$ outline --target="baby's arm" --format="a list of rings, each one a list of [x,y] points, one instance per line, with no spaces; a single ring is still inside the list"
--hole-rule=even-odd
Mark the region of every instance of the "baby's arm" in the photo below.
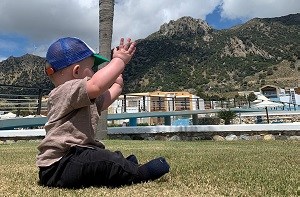
[[[103,94],[107,94],[106,91],[110,89],[109,88],[113,87],[112,91],[113,90],[115,89],[114,84],[117,79],[124,69],[126,64],[130,61],[136,49],[135,44],[136,43],[131,43],[130,39],[127,40],[127,44],[124,44],[124,40],[122,37],[118,50],[116,47],[114,50],[113,58],[108,65],[96,72],[92,77],[87,83],[87,91],[90,99],[94,99]]]
[[[122,73],[116,80],[114,84],[103,94],[103,102],[101,110],[102,111],[106,109],[118,98],[122,91],[123,85],[123,80]]]

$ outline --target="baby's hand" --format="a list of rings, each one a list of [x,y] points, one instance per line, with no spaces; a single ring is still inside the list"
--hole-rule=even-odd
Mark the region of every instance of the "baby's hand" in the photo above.
[[[124,44],[124,38],[121,38],[120,43],[120,45],[114,49],[113,56],[113,58],[119,58],[123,60],[126,65],[131,59],[135,52],[136,48],[136,44],[135,42],[131,42],[131,40],[129,37],[127,40],[127,44]]]
[[[123,77],[121,73],[115,81],[116,85],[117,83],[122,89],[124,85],[123,78]]]

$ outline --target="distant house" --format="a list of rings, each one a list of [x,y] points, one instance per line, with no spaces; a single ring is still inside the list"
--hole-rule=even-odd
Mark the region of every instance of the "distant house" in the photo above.
[[[266,85],[260,88],[260,92],[266,97],[270,99],[273,98],[279,98],[280,90],[280,88],[276,86],[272,85]]]
[[[287,104],[296,106],[300,105],[300,94],[298,86],[297,88],[288,88],[282,89],[281,93],[279,97],[280,102],[286,103]]]
[[[267,85],[260,88],[260,93],[271,100],[274,101],[280,102],[286,104],[284,105],[290,108],[292,107],[296,109],[300,103],[300,87],[287,87],[283,89],[273,85]]]
[[[270,100],[275,102],[279,102],[285,104],[284,109],[290,109],[295,108],[293,109],[298,109],[300,104],[300,87],[297,87],[293,88],[287,87],[283,89],[277,86],[273,85],[265,85],[259,89],[259,92],[250,91],[248,91],[238,92],[238,94],[242,96],[246,96],[250,94],[252,92],[257,96],[257,99],[253,102],[255,103],[260,101],[269,99]]]
[[[130,113],[146,112],[161,111],[170,111],[193,110],[204,110],[204,100],[197,96],[184,91],[180,92],[171,92],[153,91],[155,92],[136,93],[132,93],[124,95],[120,95],[118,99],[108,108],[108,114],[121,113],[125,113],[123,112]],[[163,120],[163,118],[145,118],[137,122],[142,123],[146,122],[152,124],[160,124]]]

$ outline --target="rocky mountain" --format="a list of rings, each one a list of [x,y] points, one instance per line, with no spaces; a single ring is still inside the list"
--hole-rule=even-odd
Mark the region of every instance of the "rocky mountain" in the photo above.
[[[263,85],[268,84],[278,85],[282,87],[298,85],[300,49],[300,24],[299,19],[300,13],[286,16],[274,18],[256,18],[251,20],[244,24],[225,30],[214,30],[203,20],[186,17],[162,25],[159,31],[154,33],[145,39],[139,41],[137,54],[131,63],[126,69],[125,75],[126,87],[126,92],[135,92],[156,90],[169,91],[188,90],[193,91],[199,94],[213,94],[217,93],[222,94],[244,90],[256,90]]]
[[[31,94],[38,94],[39,89],[45,89],[45,90],[54,88],[49,79],[45,76],[44,71],[44,67],[46,62],[45,58],[29,54],[19,57],[10,57],[4,61],[0,62],[0,85],[17,86],[16,88],[10,87],[6,87],[0,86],[0,91],[5,93],[10,92],[14,93]],[[31,87],[36,89],[19,88],[19,86],[23,87]]]
[[[202,20],[189,17],[183,17],[177,20],[162,25],[159,30],[146,38],[137,41],[137,51],[131,62],[126,68],[124,74],[125,86],[124,93],[160,90],[165,91],[175,91],[186,90],[199,95],[207,95],[217,94],[221,95],[232,94],[242,90],[256,90],[266,84],[277,85],[283,88],[298,86],[298,77],[300,73],[300,14],[292,14],[287,16],[272,18],[255,18],[241,25],[225,30],[215,30]],[[9,84],[39,86],[51,88],[51,84],[45,76],[43,72],[44,59],[33,55],[26,55],[19,58],[11,57],[0,63],[0,84]]]

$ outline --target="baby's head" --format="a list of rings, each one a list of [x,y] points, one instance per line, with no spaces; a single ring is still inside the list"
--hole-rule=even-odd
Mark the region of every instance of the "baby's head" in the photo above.
[[[71,37],[64,37],[66,38],[61,38],[53,43],[49,48],[46,55],[46,62],[45,73],[49,76],[51,80],[55,85],[59,85],[64,82],[76,78],[81,78],[86,77],[82,75],[89,75],[89,73],[86,73],[89,68],[91,70],[93,66],[97,66],[104,62],[108,62],[108,60],[100,55],[95,53],[92,48],[88,46],[85,42],[77,38]]]

